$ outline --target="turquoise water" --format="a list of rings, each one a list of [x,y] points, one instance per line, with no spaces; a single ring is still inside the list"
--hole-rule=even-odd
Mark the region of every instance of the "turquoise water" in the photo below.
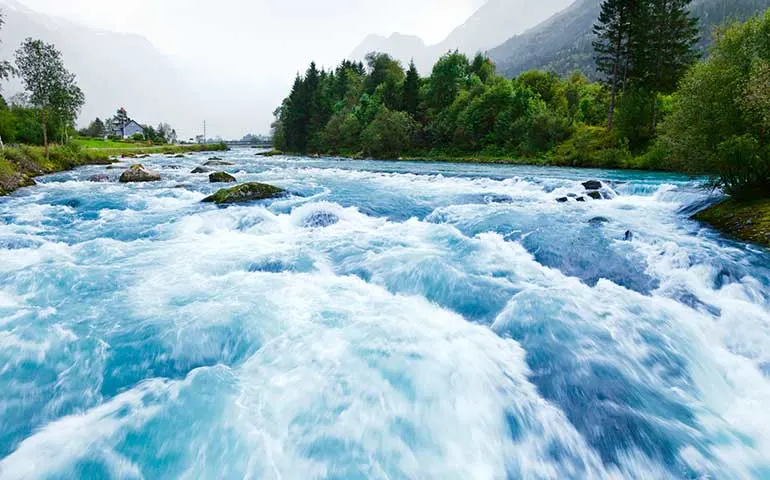
[[[216,189],[190,170],[208,158],[204,153],[181,160],[155,156],[142,161],[161,172],[165,181],[142,185],[86,182],[95,173],[121,173],[94,166],[42,178],[40,184],[0,201],[0,478],[368,478],[397,479],[770,478],[770,253],[726,239],[687,217],[712,199],[691,179],[674,175],[527,167],[255,157],[250,149],[225,154],[237,179],[267,182],[288,189],[290,195],[271,201],[221,209],[199,201]],[[603,179],[609,200],[559,203],[554,199],[582,191],[581,181]]]

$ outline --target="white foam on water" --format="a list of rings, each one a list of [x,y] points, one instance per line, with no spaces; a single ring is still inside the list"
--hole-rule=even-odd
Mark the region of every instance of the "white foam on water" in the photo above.
[[[99,238],[70,246],[45,239],[39,248],[0,251],[0,272],[13,283],[0,289],[0,307],[22,312],[0,318],[0,345],[28,353],[41,366],[54,351],[58,356],[59,397],[43,408],[47,420],[0,462],[0,478],[34,478],[67,475],[78,461],[99,461],[116,478],[148,478],[155,459],[125,447],[126,438],[134,433],[177,458],[164,474],[177,477],[322,478],[357,474],[371,478],[668,478],[670,471],[634,447],[618,453],[618,464],[605,464],[557,404],[545,399],[531,382],[526,350],[505,334],[511,327],[548,322],[565,326],[578,339],[571,352],[581,362],[607,362],[628,378],[693,411],[696,429],[678,419],[646,414],[645,420],[694,439],[677,457],[696,471],[719,478],[750,478],[770,460],[770,420],[763,406],[770,404],[770,383],[760,368],[770,360],[770,311],[759,280],[750,276],[716,290],[712,280],[717,273],[702,257],[743,255],[698,233],[699,226],[677,217],[676,185],[663,185],[650,195],[620,195],[610,201],[556,204],[554,194],[580,189],[578,180],[552,179],[550,192],[537,182],[516,178],[502,180],[283,166],[246,176],[288,187],[313,185],[321,190],[310,198],[290,197],[269,204],[220,208],[199,205],[202,193],[152,187],[93,186],[74,181],[40,187],[47,193],[103,188],[104,196],[119,196],[129,210],[102,209],[89,228],[159,219],[159,238],[127,241]],[[590,217],[603,216],[611,221],[605,228],[617,239],[630,228],[636,238],[618,247],[645,260],[647,273],[661,282],[658,288],[646,296],[602,279],[593,287],[538,263],[529,251],[500,232],[467,237],[456,224],[482,221],[508,212],[584,225]],[[162,353],[145,361],[191,366],[183,380],[145,379],[104,400],[99,393],[114,346],[105,341],[77,349],[80,342],[150,330]],[[435,206],[445,223],[437,224],[414,218],[401,222],[372,217],[329,200],[331,182],[353,182],[372,192],[407,196]],[[477,279],[494,289],[515,292],[490,326],[473,323],[439,303]],[[81,318],[61,319],[69,304],[60,294],[99,270],[101,262],[130,275],[107,297],[75,299],[88,306]],[[644,338],[650,331],[686,361],[687,379],[674,379],[644,363],[654,348]],[[37,228],[67,208],[30,204],[15,218],[27,228]],[[465,194],[510,196],[513,203],[453,205],[443,201]],[[79,393],[90,397],[83,410],[60,418],[56,413]],[[36,275],[60,266],[62,286],[28,281]],[[15,331],[31,317],[42,326],[34,341]],[[675,294],[685,290],[710,308],[681,304]],[[426,299],[430,279],[441,283],[436,304]],[[57,298],[61,305],[37,308],[47,298]],[[81,390],[84,378],[92,379],[90,388]]]

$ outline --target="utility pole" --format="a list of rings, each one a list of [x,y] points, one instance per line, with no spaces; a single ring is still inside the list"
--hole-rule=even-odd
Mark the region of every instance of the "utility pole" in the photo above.
[[[206,124],[206,122],[204,119],[203,125],[203,129],[204,133],[203,138],[203,144],[206,144],[207,142]]]

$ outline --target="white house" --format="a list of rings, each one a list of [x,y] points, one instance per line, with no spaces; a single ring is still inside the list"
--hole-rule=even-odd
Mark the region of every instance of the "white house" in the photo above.
[[[121,137],[124,139],[130,138],[136,134],[144,134],[144,128],[134,120],[129,120],[129,122],[121,126],[116,124],[114,127],[114,135]]]

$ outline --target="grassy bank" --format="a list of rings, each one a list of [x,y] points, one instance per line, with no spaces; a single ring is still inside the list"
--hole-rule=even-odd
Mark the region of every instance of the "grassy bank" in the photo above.
[[[46,159],[43,147],[33,146],[7,147],[0,155],[0,196],[4,196],[22,187],[34,185],[34,177],[72,169],[82,165],[107,164],[112,162],[113,157],[153,154],[177,154],[193,152],[227,150],[225,144],[211,145],[184,145],[140,146],[133,144],[118,147],[111,145],[106,148],[85,148],[76,143],[68,146],[51,146],[49,159]]]
[[[730,199],[711,207],[695,215],[694,219],[704,222],[723,232],[728,235],[744,241],[756,243],[770,248],[770,199],[741,202]]]

